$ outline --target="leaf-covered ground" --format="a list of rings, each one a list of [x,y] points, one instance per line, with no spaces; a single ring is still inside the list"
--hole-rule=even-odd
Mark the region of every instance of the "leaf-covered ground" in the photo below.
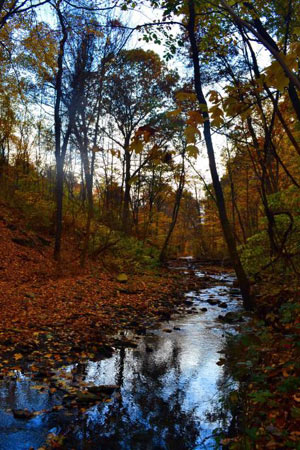
[[[299,332],[300,320],[299,291],[286,288],[275,294],[268,294],[262,295],[257,298],[258,311],[256,315],[242,331],[240,335],[232,338],[228,347],[228,354],[230,365],[230,370],[240,383],[239,400],[235,394],[229,397],[229,403],[237,415],[238,427],[241,435],[222,440],[231,450],[264,449],[300,449],[300,359]],[[269,283],[268,292],[272,291],[272,287]]]
[[[0,220],[0,306],[1,310],[0,321],[0,374],[4,376],[17,368],[32,372],[40,372],[47,368],[69,362],[97,358],[110,354],[113,346],[120,344],[120,337],[115,337],[121,330],[132,329],[142,334],[146,327],[150,327],[159,320],[168,319],[178,303],[182,302],[181,294],[187,287],[177,275],[161,269],[156,275],[148,271],[136,273],[128,273],[128,282],[118,282],[118,274],[109,270],[98,262],[90,262],[86,270],[82,271],[79,266],[75,243],[70,238],[64,245],[63,261],[59,267],[52,259],[52,243],[50,238],[32,233],[24,229],[22,220],[7,210],[2,209]],[[190,278],[191,288],[195,281]]]

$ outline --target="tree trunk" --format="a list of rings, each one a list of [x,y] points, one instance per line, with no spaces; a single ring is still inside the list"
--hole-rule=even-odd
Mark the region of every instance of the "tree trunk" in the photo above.
[[[87,153],[87,149],[83,149],[81,153],[81,157],[83,162],[87,195],[88,209],[87,214],[87,218],[85,230],[85,236],[83,245],[83,249],[81,254],[80,263],[81,267],[85,266],[88,250],[90,238],[90,234],[91,224],[93,217],[94,213],[93,192],[93,175],[95,156],[95,151],[92,156],[91,167],[89,165],[88,157]]]
[[[235,270],[241,291],[245,309],[252,309],[254,305],[254,300],[250,291],[250,284],[240,260],[231,228],[227,215],[223,193],[216,166],[215,157],[211,134],[210,121],[207,107],[207,103],[203,93],[200,75],[200,66],[198,48],[195,33],[195,9],[193,0],[189,0],[189,20],[187,26],[191,50],[194,72],[194,81],[197,98],[200,104],[204,121],[204,135],[209,161],[210,170],[216,198],[218,211],[223,233],[228,249],[231,260]]]
[[[185,176],[184,159],[185,155],[183,153],[182,157],[183,159],[182,163],[182,167],[180,176],[179,185],[176,194],[174,206],[173,208],[172,219],[171,223],[160,254],[159,258],[161,262],[164,262],[166,255],[169,243],[171,237],[176,224],[181,200],[184,187]]]
[[[124,147],[125,149],[125,178],[124,183],[125,187],[124,194],[123,208],[122,219],[122,224],[123,230],[126,234],[127,233],[129,232],[130,220],[130,193],[131,185],[130,187],[131,173],[131,154],[129,150],[129,140],[127,140]]]
[[[64,173],[64,163],[66,150],[71,129],[69,125],[66,135],[63,140],[63,145],[61,145],[62,135],[62,122],[60,112],[60,107],[63,95],[62,90],[63,66],[63,62],[66,40],[67,42],[68,33],[64,23],[64,19],[58,5],[57,12],[62,31],[62,37],[59,43],[59,51],[57,61],[57,65],[58,69],[56,74],[55,87],[56,96],[54,113],[55,141],[56,174],[56,229],[54,253],[54,259],[59,261],[60,257],[61,244],[62,228],[63,191]]]
[[[59,261],[60,257],[61,246],[62,228],[63,206],[63,193],[64,171],[64,163],[60,155],[56,159],[56,221],[55,226],[56,232],[55,236],[54,257],[55,261]]]

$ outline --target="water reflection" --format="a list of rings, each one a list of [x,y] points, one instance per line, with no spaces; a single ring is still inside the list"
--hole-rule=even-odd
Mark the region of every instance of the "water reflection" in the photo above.
[[[71,369],[75,378],[95,385],[116,384],[121,387],[120,392],[116,392],[111,399],[88,409],[84,414],[68,412],[45,413],[26,421],[15,419],[9,409],[28,409],[33,410],[48,409],[60,402],[61,398],[34,390],[31,382],[25,379],[8,382],[0,391],[1,412],[0,419],[0,450],[27,450],[31,447],[36,449],[43,445],[48,432],[64,432],[67,437],[64,448],[69,449],[135,449],[139,450],[156,449],[207,449],[214,448],[214,440],[211,436],[213,429],[220,424],[208,421],[207,412],[213,414],[215,401],[219,391],[218,383],[222,376],[222,368],[216,365],[223,342],[224,331],[228,326],[214,321],[221,311],[217,305],[209,305],[206,313],[201,312],[201,308],[211,296],[230,302],[227,311],[239,308],[239,298],[230,296],[232,278],[226,276],[226,284],[211,287],[193,295],[195,313],[186,315],[141,338],[137,349],[120,349],[109,359],[75,366]],[[167,327],[170,332],[163,331]]]

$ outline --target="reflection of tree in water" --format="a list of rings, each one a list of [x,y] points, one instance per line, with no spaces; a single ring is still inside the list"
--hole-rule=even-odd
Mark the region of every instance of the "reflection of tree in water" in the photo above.
[[[152,344],[153,353],[141,352],[138,359],[134,358],[123,349],[120,350],[117,364],[116,377],[116,382],[122,386],[122,395],[117,396],[111,403],[97,406],[87,415],[83,416],[79,432],[70,439],[70,444],[76,448],[89,449],[151,449],[194,449],[199,441],[201,430],[200,424],[192,409],[188,411],[184,409],[185,399],[190,377],[183,382],[180,365],[180,348],[176,342],[172,342],[172,347],[165,351],[164,358],[155,358],[159,354],[161,342],[158,340]]]
[[[233,437],[238,434],[240,425],[240,419],[243,415],[242,408],[239,397],[239,391],[240,387],[237,382],[233,379],[229,367],[225,365],[221,376],[217,382],[218,394],[213,403],[211,409],[205,412],[206,420],[219,425],[214,430],[214,434],[220,438],[229,437]]]

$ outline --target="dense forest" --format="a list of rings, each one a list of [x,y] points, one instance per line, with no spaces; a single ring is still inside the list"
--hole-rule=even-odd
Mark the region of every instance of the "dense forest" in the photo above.
[[[0,449],[59,448],[194,449],[198,448],[261,449],[299,449],[299,347],[300,203],[300,0],[243,1],[169,0],[130,1],[126,0],[0,0],[0,304],[0,373],[3,383],[18,378],[17,373],[43,378],[52,394],[59,389],[52,379],[54,371],[66,364],[83,364],[113,355],[114,348],[135,347],[125,333],[128,329],[145,335],[148,324],[170,319],[174,308],[191,306],[185,296],[188,291],[206,288],[216,274],[233,272],[243,311],[218,317],[219,322],[246,323],[225,340],[219,365],[236,381],[216,409],[228,410],[235,420],[214,430],[214,441],[200,444],[186,429],[186,441],[141,444],[110,441],[91,443],[87,437],[74,440],[74,424],[48,435],[37,447],[29,441],[2,440],[0,427]],[[84,384],[76,399],[82,416],[97,398],[85,397]],[[14,419],[31,421],[34,413],[21,407],[13,409]],[[210,267],[200,278],[193,267]],[[179,261],[186,266],[184,272],[175,269]],[[73,397],[75,387],[70,386],[67,394]],[[189,417],[178,419],[188,426]],[[218,304],[227,309],[227,301]],[[96,395],[91,389],[86,395]]]

